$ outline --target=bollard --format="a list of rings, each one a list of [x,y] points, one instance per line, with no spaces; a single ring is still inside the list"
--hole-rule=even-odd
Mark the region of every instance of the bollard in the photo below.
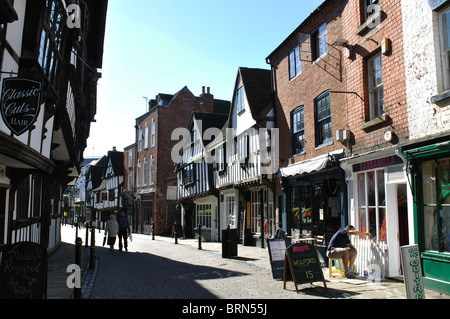
[[[90,269],[95,269],[95,229],[93,226],[91,229],[91,239],[90,256]]]
[[[178,236],[176,230],[174,233],[175,240],[175,244],[178,244]]]
[[[77,238],[76,241],[76,245],[75,260],[76,264],[80,267],[81,270],[82,264],[82,240],[81,238]],[[81,287],[79,288],[75,288],[74,291],[74,299],[82,299],[82,296]]]
[[[86,233],[85,244],[86,247],[89,247],[89,225],[87,222],[85,225],[86,229]]]
[[[155,226],[153,222],[152,227],[152,240],[155,240]]]
[[[198,224],[199,237],[198,240],[199,238],[198,246],[198,250],[202,250],[201,237],[201,229],[202,225],[200,224]]]
[[[78,236],[78,223],[75,223],[75,227],[76,231],[75,237],[77,240]]]

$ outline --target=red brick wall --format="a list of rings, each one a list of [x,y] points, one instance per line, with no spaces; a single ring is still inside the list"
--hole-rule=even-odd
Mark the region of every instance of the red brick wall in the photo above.
[[[136,188],[140,190],[154,188],[154,213],[155,231],[157,235],[169,234],[175,221],[181,223],[179,212],[175,209],[176,202],[166,200],[168,186],[176,186],[176,175],[174,172],[174,163],[171,157],[172,149],[180,140],[171,141],[172,132],[177,128],[187,128],[192,114],[192,112],[212,112],[214,99],[213,95],[205,93],[201,95],[198,99],[189,91],[179,91],[168,106],[157,106],[146,115],[140,118],[137,124],[145,128],[146,121],[149,126],[149,148],[137,153],[142,165],[146,156],[150,170],[150,159],[153,154],[155,161],[155,169],[154,176],[155,184]],[[153,118],[156,124],[156,140],[155,147],[150,147],[151,137],[151,124]],[[138,139],[136,135],[136,143],[138,143]]]
[[[335,140],[335,131],[347,128],[346,121],[345,94],[339,93],[331,93],[333,137],[333,144],[322,148],[316,148],[315,136],[314,99],[326,90],[343,92],[345,88],[343,77],[342,61],[340,49],[329,45],[327,55],[314,63],[311,62],[311,48],[309,36],[302,46],[302,58],[310,61],[302,61],[302,73],[293,79],[289,80],[289,53],[299,42],[299,32],[309,34],[319,27],[323,22],[327,22],[327,42],[332,43],[337,39],[342,38],[342,22],[341,13],[344,8],[343,1],[335,1],[320,11],[308,21],[303,24],[298,32],[293,33],[274,53],[271,57],[271,63],[274,68],[274,74],[276,90],[276,119],[280,132],[280,141],[284,141],[280,147],[280,167],[284,167],[294,162],[300,162],[339,149],[345,149],[346,145]],[[291,112],[296,108],[304,104],[305,116],[305,154],[292,157],[291,144]]]
[[[346,90],[359,94],[347,95],[348,123],[350,129],[354,135],[354,143],[352,147],[352,154],[360,154],[394,145],[409,138],[406,104],[406,97],[405,74],[403,53],[402,21],[400,0],[388,0],[380,1],[380,10],[384,12],[381,18],[381,23],[376,27],[360,35],[356,34],[356,30],[362,23],[360,14],[363,10],[358,0],[353,0],[348,3],[343,13],[343,38],[348,39],[350,44],[355,45],[355,59],[344,58],[346,74]],[[377,126],[366,129],[361,129],[361,125],[369,120],[368,115],[368,102],[369,96],[367,78],[367,59],[380,50],[381,43],[384,38],[390,39],[392,49],[390,54],[382,56],[385,105],[385,113],[388,117],[387,122]],[[397,137],[393,142],[385,142],[384,135],[387,130],[394,131]],[[364,98],[363,102],[360,97]]]

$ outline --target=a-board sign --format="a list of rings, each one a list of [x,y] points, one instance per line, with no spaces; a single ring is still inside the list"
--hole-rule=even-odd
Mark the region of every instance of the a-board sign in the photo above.
[[[286,261],[284,268],[284,289],[286,289],[286,281],[293,281],[298,293],[298,284],[311,283],[321,281],[324,283],[324,287],[327,288],[315,245],[306,243],[297,243],[290,246],[286,249],[285,256]]]
[[[267,244],[270,260],[273,279],[283,279],[284,268],[285,260],[285,255],[286,249],[289,245],[290,239],[271,239],[267,238]]]
[[[47,253],[45,248],[38,244],[27,242],[22,242],[10,246],[7,250],[2,253],[2,259],[0,269],[0,299],[43,299],[46,294],[46,275],[47,271],[46,266]]]
[[[401,247],[402,266],[404,277],[405,287],[406,291],[407,299],[425,299],[425,293],[423,280],[422,276],[422,272],[419,247],[418,245],[410,245]]]

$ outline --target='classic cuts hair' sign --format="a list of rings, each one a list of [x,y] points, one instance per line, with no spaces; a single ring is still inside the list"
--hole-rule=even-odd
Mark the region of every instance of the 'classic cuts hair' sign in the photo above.
[[[33,80],[17,78],[4,78],[1,95],[1,116],[6,126],[17,136],[21,135],[27,131],[33,125],[36,120],[40,110],[41,83]]]

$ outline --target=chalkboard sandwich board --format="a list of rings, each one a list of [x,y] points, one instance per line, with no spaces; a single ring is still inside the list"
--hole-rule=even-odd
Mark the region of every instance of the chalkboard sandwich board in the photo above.
[[[47,252],[42,246],[34,243],[26,242],[22,242],[13,245],[3,252],[0,270],[0,299],[44,299],[46,294]]]
[[[306,243],[298,243],[290,246],[286,249],[285,254],[284,279],[284,289],[286,289],[286,281],[293,281],[295,285],[298,294],[298,284],[310,283],[322,281],[324,283],[324,287],[327,288],[315,245]]]

